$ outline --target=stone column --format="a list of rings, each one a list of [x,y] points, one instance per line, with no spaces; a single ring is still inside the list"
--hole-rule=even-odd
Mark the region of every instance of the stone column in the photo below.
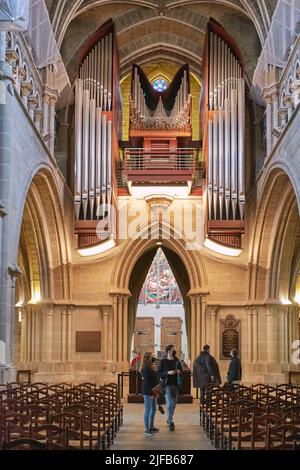
[[[127,295],[123,297],[123,362],[127,362],[129,360],[128,355],[128,297]]]
[[[21,311],[21,317],[22,321],[21,322],[21,336],[20,355],[20,361],[23,362],[27,362],[27,314],[26,307],[23,307]]]
[[[252,314],[251,307],[247,307],[246,309],[247,321],[247,359],[249,363],[252,363],[253,361],[253,354],[252,343]]]
[[[29,306],[27,308],[27,361],[30,362],[32,361],[32,308],[33,307]]]
[[[65,305],[61,310],[61,360],[66,362],[67,358],[67,308]]]
[[[200,295],[196,295],[196,306],[195,304],[196,310],[196,333],[195,352],[196,356],[200,353],[201,349],[201,344],[203,336],[203,332],[205,327],[204,323],[205,321],[205,317],[203,317],[201,310],[201,297]]]
[[[277,322],[278,306],[269,306],[267,309],[267,361],[270,363],[274,363],[278,362],[278,337]]]
[[[101,334],[102,340],[102,357],[104,361],[108,360],[108,344],[109,324],[109,318],[108,307],[104,306],[103,306],[101,307],[100,307],[102,314],[102,319],[103,317],[102,324],[102,336]]]
[[[41,109],[35,109],[34,114],[34,121],[36,128],[39,133],[41,133],[41,124],[43,113]]]
[[[196,346],[195,342],[196,334],[196,304],[195,297],[193,294],[191,297],[191,359],[190,357],[191,361],[192,364],[196,357]]]
[[[72,336],[73,322],[73,318],[74,306],[69,306],[67,309],[67,339],[66,337],[67,343],[66,360],[69,361],[73,360],[72,359]]]
[[[48,308],[47,308],[45,312],[43,312],[42,327],[42,361],[51,361],[52,359],[52,353],[53,325],[53,311],[54,307],[52,306]]]
[[[293,93],[292,95],[294,108],[296,109],[298,105],[300,102],[300,80],[298,79],[293,81],[291,88]]]
[[[21,85],[21,94],[22,100],[27,110],[28,108],[28,96],[29,94],[32,90],[32,86],[30,82],[22,82]]]
[[[38,101],[36,97],[32,96],[29,96],[27,100],[28,106],[29,114],[32,120],[34,121],[35,111]]]
[[[287,107],[288,121],[289,121],[293,113],[293,100],[292,95],[286,95],[283,100],[283,104]]]
[[[113,294],[112,301],[112,351],[113,361],[117,362],[117,355],[118,327],[117,320],[118,322],[118,313],[117,296]]]
[[[217,339],[216,341],[217,335],[217,312],[219,307],[217,306],[210,306],[208,307],[208,311],[210,318],[211,331],[210,344],[210,348],[214,356],[217,356]],[[205,346],[203,342],[202,347]]]
[[[267,149],[267,156],[271,153],[272,149],[272,129],[273,131],[272,122],[272,100],[271,95],[265,93],[264,97],[266,104],[266,129]]]
[[[271,93],[271,97],[273,102],[273,128],[277,129],[279,126],[278,118],[279,98],[279,93],[277,89]],[[277,141],[277,137],[273,135],[272,134],[273,142],[273,146],[275,145]]]
[[[253,362],[256,363],[258,362],[258,308],[256,307],[251,307],[252,321],[252,354]]]
[[[201,304],[201,327],[202,333],[200,330],[201,338],[200,350],[202,350],[203,345],[205,345],[206,344],[208,340],[207,335],[208,337],[207,328],[207,323],[206,325],[207,319],[206,315],[207,301],[207,296],[200,296]]]
[[[44,94],[43,97],[43,115],[42,128],[42,132],[44,136],[48,134],[49,132],[49,96],[46,94]]]
[[[118,337],[117,345],[117,349],[118,353],[117,354],[117,358],[118,362],[122,362],[123,348],[123,296],[118,294],[117,299],[117,317],[118,333],[117,337]]]
[[[51,138],[50,139],[50,144],[49,149],[51,154],[54,155],[55,134],[55,104],[57,100],[56,97],[51,96],[49,100],[49,130]]]

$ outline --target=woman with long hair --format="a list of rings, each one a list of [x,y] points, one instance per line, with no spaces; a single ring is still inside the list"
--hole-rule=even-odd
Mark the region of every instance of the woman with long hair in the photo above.
[[[141,366],[140,371],[142,375],[142,393],[144,401],[145,408],[144,419],[145,431],[145,435],[151,436],[160,429],[154,427],[154,419],[156,411],[156,398],[153,393],[152,389],[159,383],[158,379],[157,374],[154,367],[154,358],[151,352],[146,352],[143,357]]]

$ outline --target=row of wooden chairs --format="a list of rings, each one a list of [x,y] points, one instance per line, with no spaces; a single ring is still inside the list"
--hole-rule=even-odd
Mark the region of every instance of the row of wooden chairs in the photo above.
[[[0,442],[3,449],[13,448],[14,442],[17,448],[34,448],[34,441],[38,442],[36,449],[42,448],[40,444],[46,449],[105,449],[111,446],[119,429],[123,422],[123,407],[121,401],[119,388],[117,384],[111,383],[98,387],[94,384],[86,383],[75,385],[65,383],[52,385],[42,383],[28,384],[11,383],[0,387]]]
[[[256,384],[249,387],[236,385],[233,389],[229,390],[223,387],[207,386],[205,393],[205,400],[200,406],[200,422],[214,446],[223,449],[253,450],[272,449],[300,449],[300,388],[283,384],[275,386],[270,386],[263,384]]]

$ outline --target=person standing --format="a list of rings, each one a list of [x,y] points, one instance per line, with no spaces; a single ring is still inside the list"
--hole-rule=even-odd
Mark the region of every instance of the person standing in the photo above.
[[[175,431],[175,426],[173,418],[178,397],[180,380],[180,375],[182,371],[182,367],[180,362],[176,355],[176,351],[173,345],[168,345],[166,348],[167,355],[160,362],[158,371],[161,382],[163,387],[165,391],[165,395],[167,411],[167,423],[171,431]]]
[[[144,401],[145,409],[144,415],[145,435],[150,436],[159,431],[159,429],[154,427],[154,420],[156,412],[156,398],[154,395],[152,390],[159,382],[154,366],[154,362],[155,360],[151,352],[146,352],[143,357],[140,371],[142,376],[142,393]]]
[[[237,349],[232,349],[230,353],[231,359],[228,370],[227,375],[227,382],[231,385],[239,385],[242,378],[242,372],[241,361],[239,357],[238,358],[238,353]]]
[[[193,386],[196,388],[200,388],[200,403],[203,404],[205,400],[205,391],[208,385],[220,385],[222,382],[217,361],[210,353],[210,345],[205,345],[200,353],[195,360],[193,364]]]

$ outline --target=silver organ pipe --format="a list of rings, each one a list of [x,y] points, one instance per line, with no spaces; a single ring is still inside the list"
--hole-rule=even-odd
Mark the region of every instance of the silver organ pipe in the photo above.
[[[209,42],[208,59],[208,108],[211,115],[208,119],[208,182],[208,216],[210,220],[217,219],[243,219],[244,215],[245,193],[245,82],[241,65],[230,45],[225,42],[219,35],[210,30],[208,38]]]
[[[108,33],[94,45],[85,57],[80,67],[78,77],[75,82],[75,162],[74,195],[75,213],[76,219],[93,220],[105,215],[109,210],[109,205],[112,201],[112,137],[113,121],[110,113],[113,107],[113,58],[114,50],[112,33]],[[101,204],[105,207],[100,212]]]

